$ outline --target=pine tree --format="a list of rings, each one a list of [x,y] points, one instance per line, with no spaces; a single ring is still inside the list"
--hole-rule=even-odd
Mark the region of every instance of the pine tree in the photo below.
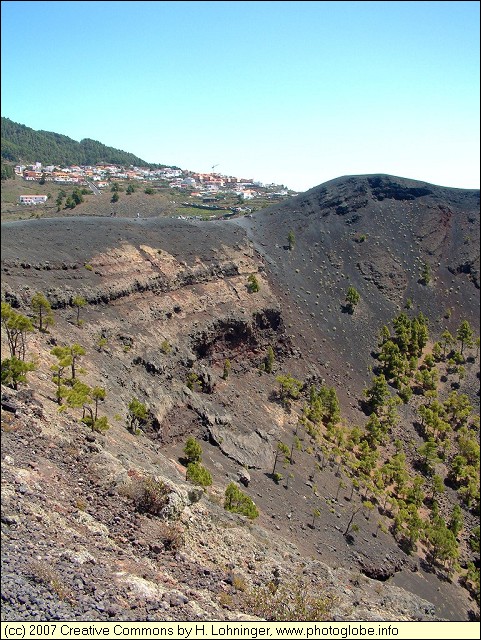
[[[428,263],[424,263],[421,270],[421,273],[419,281],[420,283],[426,286],[430,283],[431,279],[431,269],[429,264]]]
[[[294,248],[296,240],[295,239],[295,235],[293,231],[291,230],[290,230],[287,237],[288,247],[288,248],[291,252]]]
[[[38,292],[32,297],[31,304],[32,309],[38,320],[38,327],[40,331],[45,331],[47,327],[54,323],[52,308],[50,303],[43,293]]]
[[[71,408],[83,408],[85,418],[85,413],[87,406],[92,400],[91,392],[92,392],[91,388],[87,385],[79,380],[75,380],[72,386],[65,388],[64,394],[66,405]]]
[[[212,476],[208,469],[198,462],[189,462],[187,466],[186,473],[186,480],[196,485],[203,487],[207,487],[212,485]]]
[[[246,516],[250,519],[255,519],[259,514],[258,509],[250,497],[240,490],[236,484],[232,482],[227,486],[225,493],[224,508],[229,511],[242,514]]]
[[[399,387],[405,375],[408,368],[408,364],[405,356],[401,351],[398,345],[391,340],[387,340],[382,346],[379,354],[378,359],[382,364],[382,370],[387,380],[393,380],[394,386]]]
[[[1,382],[17,391],[18,388],[18,384],[22,382],[27,382],[27,373],[35,369],[35,363],[26,361],[14,357],[5,359],[1,362]]]
[[[272,373],[275,360],[275,356],[274,351],[271,345],[269,345],[267,350],[267,354],[265,360],[265,371],[268,373]]]
[[[139,426],[148,424],[148,412],[147,407],[136,398],[134,397],[129,404],[128,409],[128,427],[131,432],[135,434],[139,433]]]
[[[72,305],[76,307],[77,310],[76,321],[77,326],[80,326],[81,323],[80,318],[80,309],[86,305],[86,301],[82,296],[76,295],[72,300]]]
[[[11,357],[24,361],[26,356],[26,338],[27,334],[34,331],[34,327],[30,319],[14,310],[9,303],[1,301],[1,323],[7,335],[7,340]]]
[[[459,327],[456,335],[457,339],[461,344],[461,355],[463,354],[463,350],[465,346],[469,347],[473,346],[473,337],[474,333],[468,321],[464,320]]]
[[[72,380],[75,380],[77,371],[77,366],[82,356],[86,354],[86,349],[79,344],[75,343],[68,347],[70,353],[71,359],[70,368],[71,366],[71,376]]]
[[[106,396],[106,392],[105,388],[101,387],[94,387],[92,390],[92,398],[94,401],[95,406],[94,413],[94,423],[98,418],[98,405],[100,401],[105,401]]]
[[[201,463],[202,457],[202,448],[200,444],[197,439],[193,437],[189,437],[187,440],[183,451],[187,462],[196,464]]]
[[[417,451],[421,457],[421,461],[424,468],[431,474],[434,472],[434,465],[440,461],[438,454],[438,446],[434,439],[430,438],[423,444],[419,447]]]
[[[409,488],[406,495],[406,502],[409,504],[414,504],[418,509],[422,505],[425,498],[425,494],[423,489],[425,482],[423,476],[415,476],[412,484]]]
[[[457,559],[459,555],[459,550],[454,533],[449,529],[441,518],[437,518],[432,525],[428,527],[426,533],[427,539],[431,547],[431,554],[433,561],[441,561],[445,563],[447,561],[453,561]]]
[[[284,443],[279,441],[276,448],[275,455],[274,463],[272,472],[272,476],[275,476],[275,472],[278,461],[281,454],[284,458],[284,463],[288,463],[291,461],[289,460],[290,452],[289,447]]]
[[[303,386],[302,382],[289,375],[278,375],[275,380],[280,384],[279,391],[279,397],[282,403],[286,408],[290,407],[291,400],[298,398],[301,390]]]
[[[376,449],[377,446],[383,441],[384,435],[384,431],[380,420],[376,413],[372,413],[366,425],[366,438],[369,445],[372,449]]]
[[[431,495],[430,497],[431,501],[435,501],[439,494],[444,493],[445,489],[444,482],[441,476],[436,474],[432,476],[430,482]]]
[[[386,325],[383,325],[380,331],[379,336],[379,346],[381,347],[386,341],[390,340],[391,337],[389,329]]]
[[[229,376],[231,368],[231,364],[229,359],[226,359],[224,363],[223,373],[222,378],[225,380],[227,380]]]
[[[453,429],[457,430],[466,425],[469,417],[473,409],[468,396],[465,394],[459,394],[457,391],[453,390],[443,404],[443,407],[446,411],[449,420]]]
[[[371,411],[378,412],[383,405],[390,394],[385,375],[381,374],[378,376],[374,377],[372,387],[364,392],[371,410]]]
[[[62,403],[62,398],[65,394],[66,389],[63,384],[66,380],[63,376],[65,369],[71,366],[71,354],[68,346],[56,346],[49,352],[57,358],[57,364],[52,365],[51,369],[53,373],[52,377],[57,386],[56,395],[57,402],[60,406]]]
[[[457,537],[463,528],[464,522],[462,511],[459,505],[455,504],[452,511],[450,520],[448,525],[449,529],[453,532],[454,536]]]
[[[346,293],[346,299],[345,297],[346,307],[348,313],[353,314],[356,307],[360,300],[360,295],[356,289],[350,285]]]
[[[455,339],[450,332],[446,329],[442,334],[441,337],[443,348],[443,359],[444,357],[445,359],[446,355],[447,348],[451,346],[455,343]]]
[[[321,513],[319,509],[315,508],[312,512],[313,517],[311,525],[311,528],[314,529],[315,525],[315,519],[320,517]]]

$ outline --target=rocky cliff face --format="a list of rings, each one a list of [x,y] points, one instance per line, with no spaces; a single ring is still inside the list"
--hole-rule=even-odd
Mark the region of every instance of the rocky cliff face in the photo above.
[[[269,582],[281,581],[291,588],[299,583],[308,587],[311,595],[329,599],[328,620],[440,620],[432,603],[400,588],[380,583],[348,568],[335,567],[301,554],[296,544],[223,510],[220,485],[211,490],[208,497],[184,481],[185,471],[176,461],[165,458],[153,444],[115,429],[105,437],[86,433],[68,417],[59,417],[50,404],[29,393],[3,390],[3,403],[9,406],[3,417],[2,468],[2,619],[7,620],[164,620],[261,620],[263,612],[253,613],[252,600]],[[150,474],[169,488],[171,508],[156,518],[136,511],[124,490],[140,472]]]
[[[61,251],[69,254],[69,262],[47,260],[49,249],[42,255],[37,247],[39,261],[32,262],[5,258],[4,269],[13,285],[6,284],[5,295],[14,305],[25,306],[35,290],[43,290],[68,324],[60,330],[79,343],[101,344],[97,354],[92,350],[98,377],[107,380],[117,400],[128,404],[133,384],[126,384],[126,375],[135,385],[137,395],[148,402],[154,426],[150,436],[164,443],[189,432],[194,424],[233,455],[237,452],[237,462],[251,466],[263,466],[271,456],[272,437],[257,434],[258,428],[237,409],[228,385],[220,381],[225,361],[232,361],[233,375],[243,375],[260,364],[268,346],[274,346],[279,358],[289,350],[279,304],[263,274],[263,266],[248,243],[213,247],[206,257],[206,247],[199,233],[199,251],[176,256],[159,246],[158,237],[165,231],[162,224],[158,229],[149,227],[152,243],[133,244],[123,240],[116,248],[101,247],[84,257],[68,246],[69,240],[65,239]],[[83,325],[79,328],[73,322],[71,302],[76,295],[84,298],[89,305],[82,312]],[[191,393],[185,387],[190,373],[198,376],[201,393]],[[248,276],[256,275],[261,290],[250,293]],[[230,429],[233,413],[237,414],[236,429]],[[233,439],[242,438],[233,444],[225,436],[226,428]],[[64,231],[56,229],[59,245]],[[62,226],[71,227],[73,221],[66,221]],[[196,235],[197,226],[187,230]],[[15,286],[20,281],[29,285]]]
[[[379,330],[410,298],[414,308],[428,311],[436,328],[449,308],[452,328],[462,317],[478,320],[479,252],[474,235],[479,226],[479,195],[381,176],[340,179],[304,194],[283,206],[240,221],[188,222],[165,219],[70,218],[11,223],[2,226],[2,295],[15,308],[27,314],[33,293],[41,290],[52,304],[56,323],[45,333],[36,332],[28,337],[29,352],[38,366],[19,393],[3,387],[5,500],[2,527],[5,537],[5,619],[92,619],[235,620],[253,618],[252,590],[280,577],[296,576],[331,596],[328,615],[333,619],[466,619],[477,608],[465,590],[426,571],[420,556],[405,554],[390,533],[380,527],[382,518],[359,511],[363,499],[339,476],[341,463],[332,450],[319,451],[297,428],[309,385],[325,383],[337,389],[344,421],[361,425],[364,417],[359,404]],[[101,409],[111,425],[105,435],[91,434],[79,421],[81,409],[59,413],[50,370],[54,344],[83,344],[82,381],[108,391]],[[153,516],[138,510],[128,489],[143,473],[161,480],[168,487],[170,516]],[[189,434],[202,441],[205,464],[213,474],[214,485],[205,494],[186,482],[181,450]],[[242,483],[262,512],[255,525],[222,509],[224,489],[231,480]],[[277,374],[291,374],[304,382],[301,399],[288,408],[279,401]],[[133,396],[147,405],[150,420],[139,436],[126,429],[127,408]],[[272,481],[276,442],[286,441],[295,453],[295,465],[281,468],[286,486]],[[343,312],[345,293],[351,283],[362,295],[354,316]],[[359,512],[362,532],[348,541],[344,534],[352,512]],[[431,266],[432,281],[428,287],[419,283],[421,266]],[[269,346],[274,354],[273,372],[265,372]],[[286,249],[288,230],[295,231],[295,249]],[[86,300],[77,322],[76,295]],[[312,515],[321,499],[326,502],[317,521]],[[468,372],[469,383],[475,391],[475,375]],[[255,275],[257,291],[248,278]],[[403,589],[391,583],[397,577]]]

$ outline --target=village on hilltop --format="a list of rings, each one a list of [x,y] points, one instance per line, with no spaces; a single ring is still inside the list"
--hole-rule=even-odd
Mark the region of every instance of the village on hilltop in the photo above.
[[[27,181],[41,184],[50,183],[61,185],[88,186],[94,191],[109,188],[114,182],[129,181],[146,184],[160,183],[167,187],[186,191],[190,197],[198,198],[204,203],[215,202],[217,195],[223,193],[237,196],[240,202],[250,200],[259,196],[280,199],[298,195],[283,185],[264,184],[256,180],[223,175],[217,172],[201,173],[170,167],[153,169],[131,166],[127,168],[119,165],[98,163],[94,166],[80,166],[74,165],[62,167],[51,165],[44,166],[39,161],[29,165],[17,165],[14,170],[16,175]],[[27,205],[43,204],[48,200],[46,195],[19,195],[19,203]]]

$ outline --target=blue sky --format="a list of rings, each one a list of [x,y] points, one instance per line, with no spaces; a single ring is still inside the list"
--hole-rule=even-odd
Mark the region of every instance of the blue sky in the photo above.
[[[197,171],[209,171],[213,164],[220,173],[282,184],[301,191],[345,174],[386,173],[454,187],[479,188],[479,92],[479,2],[311,2],[233,2],[105,2],[99,1],[43,2],[2,1],[1,115],[37,130],[55,131],[77,140],[88,137],[133,153],[150,162],[170,164]]]

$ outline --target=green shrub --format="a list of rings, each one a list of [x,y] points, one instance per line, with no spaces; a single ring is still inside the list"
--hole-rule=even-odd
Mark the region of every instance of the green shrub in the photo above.
[[[197,391],[201,390],[202,387],[201,382],[198,375],[194,372],[190,372],[187,377],[186,385],[189,389],[193,391]]]
[[[29,572],[34,581],[43,585],[57,596],[60,600],[65,601],[73,602],[73,593],[62,577],[50,563],[46,560],[33,560],[29,566]]]
[[[288,583],[277,584],[273,581],[247,590],[244,595],[244,603],[248,612],[269,621],[304,621],[308,620],[313,622],[331,620],[331,610],[334,600],[332,596],[314,592],[311,584],[300,578],[294,578]]]
[[[226,510],[244,515],[251,519],[255,519],[259,514],[257,507],[249,496],[240,490],[236,484],[231,482],[226,489],[225,496],[224,507]]]
[[[124,488],[122,493],[132,500],[138,513],[148,513],[152,515],[159,515],[167,504],[170,491],[169,487],[162,482],[150,477],[135,476],[132,480],[131,484]]]
[[[107,338],[101,335],[97,338],[96,347],[98,351],[102,351],[102,349],[108,345],[108,341]]]
[[[185,544],[184,529],[180,524],[176,523],[173,524],[161,522],[158,525],[157,532],[158,538],[162,543],[164,550],[168,552],[175,552],[182,548]]]
[[[210,473],[202,464],[198,463],[192,463],[192,462],[187,465],[186,480],[192,483],[203,487],[212,486],[212,477]]]
[[[250,274],[248,277],[248,289],[250,293],[254,293],[259,291],[260,290],[260,286],[259,282],[254,274]]]
[[[101,416],[103,417],[98,418],[90,425],[93,431],[100,433],[103,433],[107,431],[110,427],[109,423],[108,425],[108,420],[106,416]]]
[[[430,283],[431,279],[431,268],[429,264],[427,263],[423,263],[420,276],[419,283],[426,286]]]
[[[242,576],[238,574],[234,573],[232,576],[232,585],[236,590],[237,591],[245,592],[247,588],[247,584],[245,578]]]
[[[165,354],[167,355],[171,352],[172,348],[170,344],[167,339],[164,339],[160,346],[161,351]]]

